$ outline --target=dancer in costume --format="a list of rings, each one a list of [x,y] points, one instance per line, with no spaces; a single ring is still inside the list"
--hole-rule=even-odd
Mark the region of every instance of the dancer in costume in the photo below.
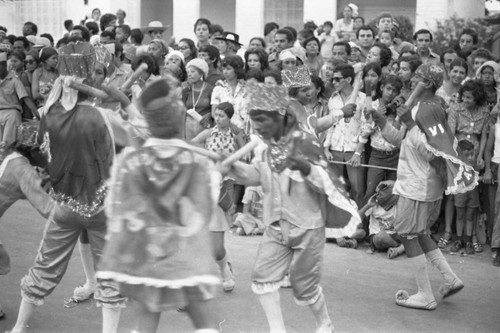
[[[38,126],[37,122],[29,122],[21,124],[17,132],[17,138],[14,144],[8,144],[4,142],[0,142],[0,217],[17,201],[21,199],[27,199],[32,205],[44,218],[48,217],[54,205],[50,197],[45,191],[42,186],[45,177],[43,169],[47,163],[36,140]],[[10,270],[10,258],[0,239],[0,275],[7,274]],[[4,314],[0,307],[0,319],[4,317]]]
[[[94,265],[90,243],[87,230],[83,229],[80,236],[80,240],[78,244],[82,265],[86,280],[84,284],[76,287],[73,292],[72,296],[64,301],[65,307],[72,307],[91,298],[97,289],[97,281],[95,274]],[[106,77],[109,66],[112,60],[112,57],[106,47],[98,44],[93,47],[96,53],[96,60],[92,74],[92,85],[97,88],[100,88]],[[94,97],[92,101],[93,101],[94,106],[102,106],[102,101]],[[105,44],[110,45],[114,48],[114,44]]]
[[[104,115],[97,109],[93,107],[85,94],[66,86],[69,78],[63,76],[70,75],[79,81],[90,78],[95,63],[95,52],[90,44],[83,42],[76,42],[61,49],[60,73],[64,75],[56,81],[46,104],[46,111],[41,119],[38,140],[43,150],[48,156],[48,170],[52,187],[49,193],[57,203],[52,213],[33,267],[29,269],[28,274],[22,279],[21,288],[22,299],[16,324],[11,332],[17,333],[26,331],[26,326],[36,307],[43,304],[45,297],[49,295],[60,282],[67,268],[74,248],[83,229],[87,229],[94,262],[98,262],[102,252],[106,230],[106,218],[102,207],[107,191],[106,183],[114,157],[114,148],[113,137]],[[121,308],[125,300],[118,292],[117,285],[112,282],[106,281],[99,284],[99,289],[95,296],[103,312],[103,332],[108,333],[116,332]]]
[[[396,304],[404,307],[433,310],[438,306],[431,288],[427,270],[427,260],[440,271],[445,283],[439,290],[443,298],[450,296],[462,289],[464,285],[451,268],[435,242],[430,238],[430,228],[439,215],[441,201],[444,188],[447,194],[465,193],[477,186],[478,175],[472,167],[461,161],[453,147],[455,138],[446,121],[445,112],[439,98],[434,93],[443,83],[443,71],[439,66],[432,64],[423,64],[416,71],[411,83],[415,90],[419,84],[423,90],[417,100],[417,105],[411,109],[405,105],[397,109],[408,129],[405,137],[400,144],[401,148],[396,181],[393,192],[400,196],[397,204],[394,230],[400,235],[416,279],[418,290],[416,294],[409,296],[408,292],[401,290],[396,293]],[[397,130],[376,112],[371,112],[385,139],[398,146],[397,138],[399,134]]]
[[[238,183],[250,186],[262,185],[264,194],[263,205],[263,217],[266,228],[258,252],[252,275],[252,290],[258,295],[262,306],[267,317],[271,332],[285,332],[285,327],[280,306],[279,288],[284,277],[289,273],[291,284],[296,301],[300,305],[308,305],[316,320],[316,332],[333,332],[333,327],[320,284],[321,266],[325,241],[325,221],[331,221],[327,215],[337,208],[337,214],[333,213],[339,221],[348,214],[354,232],[355,227],[360,221],[357,209],[334,184],[333,172],[327,171],[327,163],[321,146],[312,134],[300,130],[296,115],[288,108],[287,91],[282,87],[271,87],[260,84],[253,84],[249,86],[250,98],[250,116],[254,128],[266,143],[265,148],[255,152],[256,157],[250,166],[237,161],[230,169],[224,162],[219,166],[223,174],[230,171]],[[340,207],[334,207],[331,202],[336,202]]]
[[[119,282],[121,292],[136,302],[135,315],[137,332],[156,332],[162,311],[172,308],[185,307],[196,329],[202,332],[217,332],[216,325],[211,315],[209,301],[214,295],[214,286],[220,282],[213,268],[208,227],[216,204],[220,177],[213,164],[205,157],[193,151],[191,146],[180,139],[184,134],[185,111],[183,105],[177,98],[172,83],[162,79],[153,83],[144,90],[139,102],[142,112],[148,123],[151,136],[142,147],[135,149],[126,149],[118,159],[113,170],[110,192],[105,210],[110,218],[107,239],[103,257],[96,277]]]

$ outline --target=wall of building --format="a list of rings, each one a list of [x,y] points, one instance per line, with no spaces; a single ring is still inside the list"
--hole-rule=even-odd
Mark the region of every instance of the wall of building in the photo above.
[[[485,0],[443,0],[439,1],[435,0],[417,0],[416,29],[422,28],[426,28],[430,30],[434,30],[437,20],[443,20],[454,15],[467,18],[475,18],[484,16],[485,4]]]
[[[235,32],[235,24],[236,19],[235,15],[236,11],[236,0],[214,0],[206,1],[200,0],[200,17],[204,17],[209,18],[211,22],[221,25],[225,31]]]
[[[402,15],[406,16],[415,24],[416,8],[416,0],[379,0],[375,1],[371,0],[358,0],[354,1],[348,0],[338,0],[338,4],[336,14],[334,20],[342,18],[342,10],[350,3],[355,3],[359,9],[359,16],[365,18],[365,22],[367,23],[379,16],[383,12],[389,12],[396,16],[397,15]],[[438,2],[440,0],[434,0],[434,2]]]

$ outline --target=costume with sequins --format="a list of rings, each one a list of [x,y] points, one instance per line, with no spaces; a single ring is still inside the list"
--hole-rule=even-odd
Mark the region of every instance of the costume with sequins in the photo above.
[[[46,111],[41,119],[38,140],[42,150],[49,156],[48,171],[52,187],[50,193],[53,199],[58,203],[50,216],[48,225],[33,267],[29,269],[28,274],[22,279],[21,286],[22,296],[25,301],[37,305],[43,304],[44,297],[50,294],[62,279],[71,258],[72,252],[83,229],[87,230],[94,263],[98,264],[104,245],[104,239],[106,232],[106,217],[103,210],[104,200],[107,191],[106,184],[115,155],[113,135],[108,122],[102,112],[91,105],[89,101],[76,99],[77,92],[61,87],[62,81],[58,79],[47,101]],[[89,78],[95,61],[95,52],[88,43],[78,43],[67,46],[62,52],[60,72],[70,74],[77,74],[81,78]],[[125,299],[120,296],[116,285],[104,281],[99,284],[98,290],[94,297],[100,305],[107,307],[122,307]]]
[[[145,304],[150,311],[158,312],[187,304],[185,288],[190,287],[190,293],[201,299],[208,299],[214,297],[212,287],[219,283],[212,261],[210,252],[206,248],[209,243],[208,227],[216,202],[217,185],[221,177],[216,177],[214,166],[208,159],[195,153],[182,140],[150,138],[139,150],[127,149],[118,159],[113,171],[109,196],[107,200],[106,211],[110,217],[107,243],[97,276],[104,279],[111,279],[119,282],[122,293]]]

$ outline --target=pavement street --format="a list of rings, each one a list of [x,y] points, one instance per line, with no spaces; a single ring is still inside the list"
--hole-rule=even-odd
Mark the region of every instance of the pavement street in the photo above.
[[[356,250],[339,248],[336,244],[326,243],[322,284],[336,332],[500,332],[500,268],[492,266],[491,252],[488,245],[483,253],[470,256],[444,254],[452,267],[465,284],[465,288],[459,293],[443,301],[438,299],[438,308],[433,311],[407,309],[395,305],[394,296],[397,290],[405,289],[414,294],[416,286],[409,269],[411,268],[405,256],[390,260],[386,259],[385,253],[366,254],[367,245],[363,245]],[[0,220],[0,237],[10,254],[12,270],[8,275],[0,276],[0,302],[6,315],[0,322],[0,333],[12,328],[15,322],[20,301],[20,280],[33,262],[42,236],[45,223],[27,201],[19,201]],[[232,293],[220,292],[213,305],[222,332],[268,332],[268,325],[257,298],[252,292],[250,286],[250,275],[260,237],[228,234],[226,244],[236,277],[236,287]],[[67,272],[58,288],[46,299],[45,304],[37,309],[31,321],[28,332],[46,333],[61,332],[101,332],[101,311],[90,301],[69,309],[63,307],[63,299],[72,295],[73,289],[85,281],[78,251],[76,249]],[[288,332],[314,332],[314,319],[308,308],[295,305],[291,289],[281,289],[281,297],[283,314]],[[163,314],[158,332],[191,332],[195,330],[186,314],[172,310]],[[127,308],[122,313],[119,332],[130,332],[134,318],[131,309]],[[429,266],[430,277],[435,296],[442,281],[438,272]]]

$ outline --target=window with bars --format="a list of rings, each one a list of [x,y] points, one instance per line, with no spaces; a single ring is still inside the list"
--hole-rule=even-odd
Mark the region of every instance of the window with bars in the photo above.
[[[274,22],[278,23],[280,27],[291,26],[297,29],[301,29],[303,25],[304,5],[304,0],[265,0],[264,5],[264,22]]]
[[[68,17],[65,17],[66,9],[66,1],[62,0],[18,0],[20,1],[15,1],[16,31],[22,32],[22,28],[25,21],[32,21],[38,26],[38,35],[45,33],[49,33],[57,40],[60,36],[63,29],[63,22]]]

